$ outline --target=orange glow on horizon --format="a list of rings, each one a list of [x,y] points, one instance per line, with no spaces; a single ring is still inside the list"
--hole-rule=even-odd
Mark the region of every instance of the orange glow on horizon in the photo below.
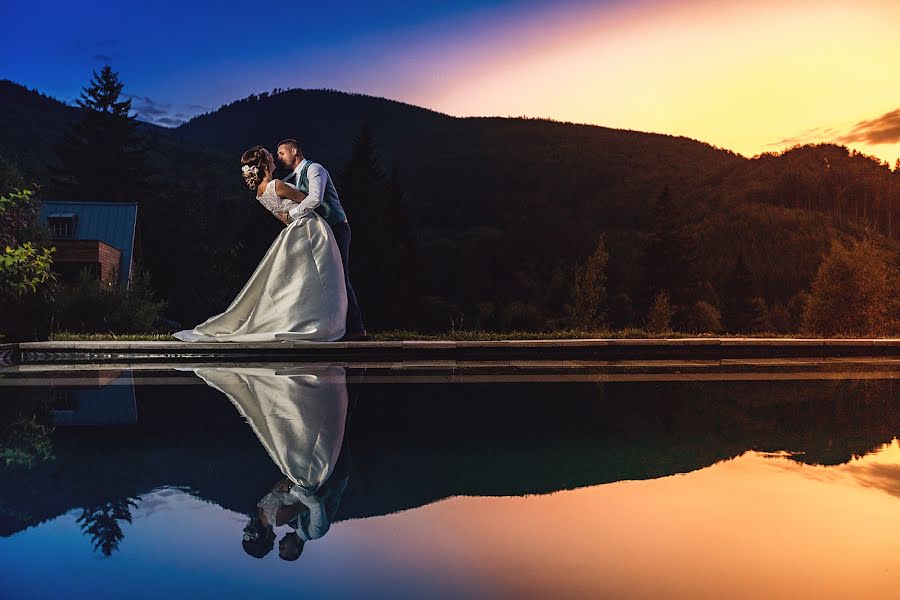
[[[335,526],[353,528],[354,543],[379,553],[382,568],[424,572],[439,563],[443,577],[465,576],[503,590],[500,595],[525,598],[564,597],[694,598],[709,597],[760,598],[859,598],[892,597],[900,581],[900,445],[896,439],[877,452],[836,467],[804,465],[781,456],[769,456],[753,452],[691,473],[644,481],[627,481],[542,496],[489,498],[459,497],[403,513]]]
[[[402,99],[457,116],[482,115],[546,117],[558,120],[686,136],[752,156],[762,152],[783,150],[796,143],[836,142],[893,163],[900,155],[900,130],[886,144],[845,137],[860,122],[874,120],[900,107],[900,35],[900,3],[880,0],[800,2],[661,2],[648,0],[614,7],[584,7],[558,11],[474,34],[459,44],[448,43],[434,53],[433,75],[412,85],[400,85]],[[386,95],[398,96],[396,87]]]

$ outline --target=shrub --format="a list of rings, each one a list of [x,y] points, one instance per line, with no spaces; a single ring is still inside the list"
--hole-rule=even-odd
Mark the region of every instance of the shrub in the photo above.
[[[55,249],[45,244],[46,234],[42,229],[37,216],[40,212],[40,205],[35,192],[29,188],[0,189],[0,333],[0,337],[9,338],[14,340],[36,338],[47,333],[51,305],[55,291],[55,279],[51,271],[52,255]],[[21,180],[13,165],[0,156],[0,185],[5,187]]]
[[[650,308],[647,320],[647,331],[654,333],[665,333],[671,331],[671,321],[674,313],[674,309],[670,303],[668,293],[662,290],[655,295],[653,303]]]
[[[685,322],[685,330],[696,333],[717,333],[723,331],[720,312],[711,304],[703,300],[699,300],[692,305],[687,312]]]
[[[576,328],[591,330],[600,329],[605,325],[607,307],[606,270],[609,257],[606,247],[605,238],[601,236],[594,252],[583,265],[576,268],[573,289],[573,305],[569,307],[569,311],[572,323]]]
[[[859,335],[872,336],[897,334],[900,330],[900,305],[897,298],[900,288],[897,264],[869,240],[853,242],[849,247],[835,241],[820,266],[812,283],[809,299],[804,308],[802,319],[804,331],[820,335]]]
[[[791,314],[787,307],[780,303],[776,302],[770,308],[768,312],[767,319],[768,329],[777,333],[787,333],[793,331]]]
[[[98,280],[87,270],[82,271],[79,283],[60,299],[56,318],[59,328],[67,331],[117,333],[145,333],[155,331],[160,312],[166,303],[154,300],[149,275],[136,266],[130,288],[122,284],[108,284]]]
[[[510,304],[503,307],[500,317],[500,324],[503,329],[507,331],[524,330],[539,330],[543,328],[544,324],[544,320],[539,310],[532,304],[519,301],[515,301]]]

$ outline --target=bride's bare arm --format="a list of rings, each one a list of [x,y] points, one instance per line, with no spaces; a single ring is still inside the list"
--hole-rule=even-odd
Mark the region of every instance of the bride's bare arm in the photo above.
[[[298,190],[280,180],[275,180],[275,192],[279,197],[288,199],[298,203],[305,199],[308,194]]]

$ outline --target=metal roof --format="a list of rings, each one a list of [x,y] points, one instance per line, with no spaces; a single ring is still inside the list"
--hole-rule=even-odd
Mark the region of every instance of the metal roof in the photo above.
[[[49,217],[65,213],[73,213],[78,217],[73,237],[66,239],[85,240],[99,240],[121,251],[120,281],[125,282],[129,280],[134,243],[137,209],[137,203],[100,202],[44,201],[42,208],[42,219],[45,223]]]

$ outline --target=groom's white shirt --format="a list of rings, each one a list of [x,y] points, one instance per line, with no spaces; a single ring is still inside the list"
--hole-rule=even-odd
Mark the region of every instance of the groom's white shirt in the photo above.
[[[304,541],[308,541],[320,538],[326,534],[330,527],[330,522],[325,511],[325,507],[321,499],[313,494],[308,494],[302,490],[299,486],[294,485],[288,494],[291,498],[293,504],[298,501],[303,503],[309,510],[309,523],[305,524],[300,516],[298,516],[298,527],[296,531]]]
[[[307,174],[309,185],[309,192],[307,197],[296,207],[289,211],[289,215],[293,221],[300,219],[316,209],[322,202],[324,188],[327,181],[328,173],[320,164],[304,159],[294,170],[288,177],[289,178],[296,173],[298,184],[299,182],[300,173],[305,165],[309,163]],[[296,188],[297,185],[288,184]]]

